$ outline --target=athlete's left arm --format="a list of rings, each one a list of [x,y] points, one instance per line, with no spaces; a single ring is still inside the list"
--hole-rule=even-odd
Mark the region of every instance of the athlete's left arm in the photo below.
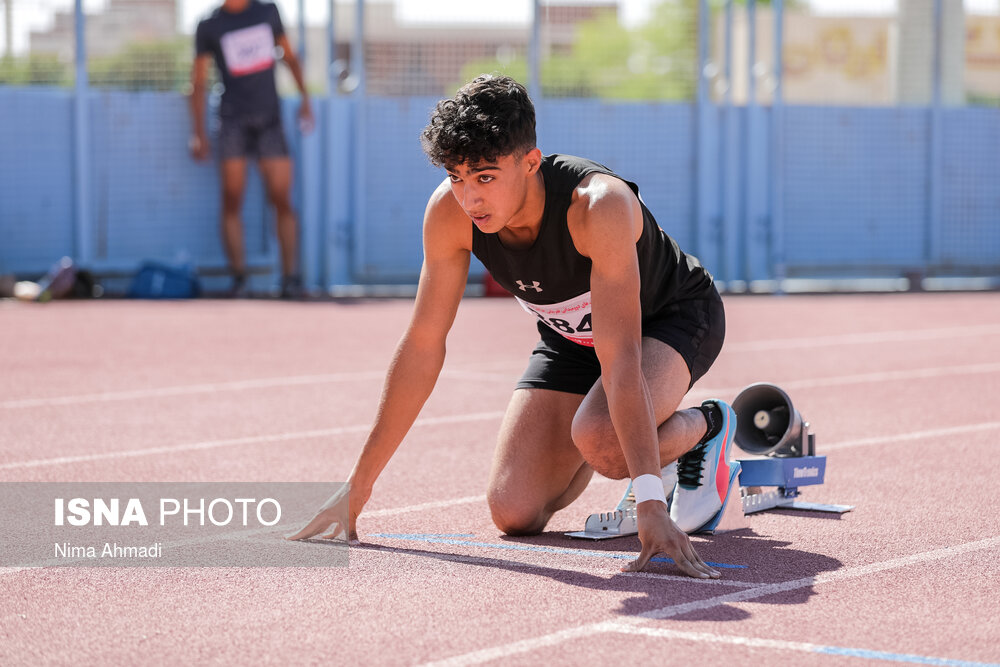
[[[309,94],[306,87],[300,62],[291,46],[286,34],[282,33],[277,39],[277,44],[282,50],[282,60],[288,67],[294,79],[301,96],[299,112],[300,129],[304,132],[308,132],[312,130],[314,123]]]
[[[643,219],[640,202],[624,182],[602,174],[591,174],[577,189],[567,218],[577,250],[592,260],[591,280],[592,321],[595,349],[601,364],[602,379],[612,423],[626,461],[630,478],[650,473],[659,479],[661,469],[657,429],[651,397],[642,371],[640,281],[636,244],[642,232]],[[666,552],[688,576],[703,578],[711,576],[694,550],[688,537],[670,518],[665,504],[656,499],[637,504],[639,536],[643,547],[639,558],[626,569],[642,569],[653,555]]]
[[[641,335],[640,280],[636,243],[642,228],[642,215],[638,200],[621,180],[601,174],[593,174],[579,186],[568,219],[576,248],[592,260],[591,278],[592,320],[595,348],[601,364],[603,386],[607,395],[611,418],[622,447],[631,477],[646,474],[660,475],[658,443],[652,403],[641,369]]]

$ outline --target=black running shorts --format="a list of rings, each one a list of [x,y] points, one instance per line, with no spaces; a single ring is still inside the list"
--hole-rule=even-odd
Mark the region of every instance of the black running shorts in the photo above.
[[[269,115],[267,116],[249,116],[229,118],[222,118],[218,140],[221,159],[245,158],[252,159],[287,157],[289,153],[280,115]]]
[[[643,323],[642,335],[664,342],[679,353],[685,361],[691,374],[689,388],[708,371],[721,351],[725,335],[725,315],[721,297],[716,299],[680,301],[667,307],[653,319]],[[518,383],[516,388],[541,388],[586,395],[601,376],[601,367],[594,348],[569,341],[539,321],[538,326],[541,338],[531,355],[528,366]]]

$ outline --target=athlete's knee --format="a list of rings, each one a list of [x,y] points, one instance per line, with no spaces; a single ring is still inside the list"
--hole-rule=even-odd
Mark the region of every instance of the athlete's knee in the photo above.
[[[580,411],[574,418],[571,431],[573,442],[585,460],[598,474],[613,479],[622,479],[628,476],[628,469],[621,446],[609,417],[595,416],[592,412]]]
[[[243,192],[241,188],[224,188],[222,194],[222,201],[223,211],[227,214],[236,214],[240,213],[242,208]]]
[[[293,210],[290,193],[287,189],[278,189],[270,192],[269,197],[271,203],[279,217],[282,218],[293,212]]]
[[[536,535],[542,531],[547,523],[550,513],[545,512],[543,508],[535,507],[524,501],[513,498],[511,494],[490,489],[487,495],[487,499],[493,521],[497,528],[507,535],[514,536]]]

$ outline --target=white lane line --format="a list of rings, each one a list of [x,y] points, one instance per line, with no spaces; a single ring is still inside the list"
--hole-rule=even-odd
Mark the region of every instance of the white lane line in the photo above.
[[[622,622],[611,622],[607,631],[628,634],[642,635],[661,638],[689,640],[698,642],[719,643],[725,643],[751,647],[810,652],[817,650],[821,646],[810,643],[747,637],[742,636],[675,630],[665,628],[641,626]]]
[[[557,645],[570,640],[587,637],[592,637],[598,633],[615,631],[616,625],[608,621],[573,627],[543,636],[523,640],[509,644],[473,652],[423,664],[422,667],[456,667],[479,664],[508,657],[512,655],[531,652],[544,647]]]
[[[864,565],[856,566],[780,583],[769,584],[708,599],[664,607],[639,614],[637,618],[659,620],[715,607],[734,602],[748,601],[775,594],[809,587],[814,585],[841,581],[936,560],[940,560],[995,547],[1000,545],[1000,536],[976,541]]]
[[[291,432],[163,446],[139,449],[21,461],[0,464],[0,470],[20,469],[121,458],[166,454],[187,451],[195,451],[242,445],[268,443],[314,438],[329,437],[352,433],[366,433],[371,427],[370,423],[349,426],[296,432]],[[499,411],[417,419],[414,423],[414,427],[429,426],[495,419],[500,419],[504,413]]]
[[[773,382],[786,391],[858,384],[869,384],[909,380],[929,379],[942,377],[996,373],[1000,371],[1000,363],[979,364],[878,372],[797,380],[792,379]],[[688,401],[703,397],[722,397],[739,393],[745,386],[710,388],[695,387],[685,396]]]
[[[238,381],[175,386],[112,392],[102,392],[58,397],[23,399],[0,401],[0,409],[19,409],[41,407],[49,407],[179,396],[281,387],[303,386],[384,379],[386,370],[330,374],[261,378]],[[513,384],[517,376],[485,372],[444,369],[440,375],[447,377],[487,381],[509,380]]]
[[[884,436],[844,441],[822,446],[822,453],[861,446],[884,444],[893,444],[901,442],[925,439],[935,437],[946,437],[956,435],[980,432],[1000,429],[1000,421],[977,424],[972,424],[954,427],[936,429]]]
[[[383,378],[386,371],[360,371],[350,373],[264,378],[227,382],[186,385],[112,392],[104,392],[56,397],[12,400],[0,402],[0,408],[9,409],[72,405],[175,396],[289,386],[344,382]]]
[[[735,342],[725,346],[725,351],[742,352],[755,352],[769,350],[782,350],[794,348],[808,348],[820,346],[859,345],[881,343],[921,341],[1000,334],[1000,323],[983,325],[917,330],[904,330],[823,336],[774,339],[759,341]]]
[[[264,378],[228,382],[198,384],[112,392],[103,392],[57,397],[20,399],[0,401],[0,409],[20,409],[130,400],[290,386],[323,384],[385,378],[385,370]],[[826,346],[949,339],[965,336],[989,335],[1000,332],[1000,324],[910,331],[906,330],[844,335],[779,339],[730,343],[725,348],[725,352],[752,352]],[[497,362],[474,369],[449,368],[442,371],[442,376],[487,381],[516,381],[514,374],[526,361]],[[483,372],[487,368],[500,369],[510,368],[512,375],[501,372]],[[913,377],[937,377],[932,374]],[[806,384],[801,386],[826,386]],[[726,391],[738,391],[742,387]]]
[[[23,469],[92,461],[166,454],[185,451],[196,451],[241,445],[270,443],[302,439],[329,437],[346,434],[367,432],[370,428],[370,423],[349,426],[307,431],[293,432],[173,445],[140,449],[12,462],[0,464],[0,470]],[[1000,426],[1000,422],[986,422],[979,424],[971,424],[954,427],[919,431],[827,444],[822,445],[823,452],[866,445],[891,444],[898,442],[992,430]],[[495,411],[418,419],[413,426],[427,426],[499,419],[505,414],[501,411]],[[469,500],[459,499],[431,503],[435,508]]]
[[[395,516],[401,514],[413,512],[419,512],[438,509],[447,509],[458,504],[486,503],[486,495],[464,497],[441,501],[428,502],[415,505],[377,510],[369,511],[364,511],[361,516],[366,518],[371,517]]]
[[[776,584],[769,584],[693,602],[663,607],[649,611],[632,618],[601,622],[569,628],[550,634],[471,652],[428,664],[438,666],[472,665],[506,658],[513,655],[531,652],[543,647],[556,645],[568,640],[601,632],[617,632],[623,624],[639,626],[647,620],[658,620],[696,611],[700,611],[732,603],[749,601],[778,593],[805,588],[818,584],[828,583],[857,578],[876,573],[994,548],[1000,545],[999,536],[865,565],[852,567]]]
[[[717,644],[728,644],[746,647],[822,654],[836,656],[865,658],[884,661],[933,665],[944,667],[996,667],[995,663],[987,663],[856,648],[851,648],[791,641],[701,632],[686,631],[657,627],[641,627],[624,623],[613,624],[609,631],[621,633],[659,638]]]

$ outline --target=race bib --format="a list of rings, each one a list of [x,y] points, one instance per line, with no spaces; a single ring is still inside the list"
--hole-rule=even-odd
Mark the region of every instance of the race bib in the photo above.
[[[275,45],[272,27],[266,23],[256,25],[224,34],[220,41],[225,63],[230,73],[235,76],[242,76],[269,69],[273,66]]]
[[[593,348],[591,293],[589,291],[577,297],[557,304],[540,305],[529,303],[515,296],[520,305],[527,311],[533,314],[543,323],[570,341]]]

